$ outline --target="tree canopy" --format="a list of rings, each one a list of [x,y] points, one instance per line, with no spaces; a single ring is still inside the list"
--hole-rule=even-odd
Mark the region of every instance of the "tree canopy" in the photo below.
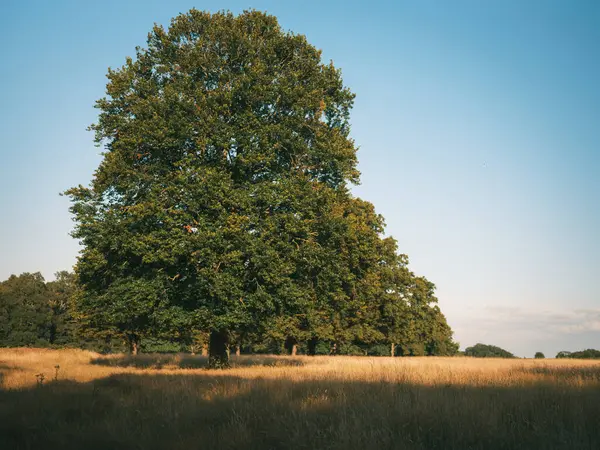
[[[555,357],[559,359],[563,358],[580,359],[600,359],[600,350],[592,349],[587,349],[585,350],[572,352],[564,351],[559,352]]]
[[[400,345],[401,354],[455,353],[449,327],[436,304],[433,283],[408,271],[408,257],[398,254],[395,240],[384,237],[384,221],[370,203],[352,196],[348,186],[359,181],[355,143],[350,137],[349,115],[355,96],[343,83],[339,69],[321,61],[321,52],[308,43],[304,36],[282,31],[275,17],[255,11],[211,14],[194,10],[173,19],[168,29],[156,25],[148,36],[147,48],[138,48],[122,67],[108,72],[107,96],[98,101],[99,119],[93,126],[96,141],[106,151],[89,187],[80,186],[67,190],[77,225],[73,234],[84,246],[75,269],[81,289],[77,297],[77,309],[90,327],[123,335],[135,353],[143,336],[166,335],[189,341],[197,330],[208,331],[212,366],[225,365],[228,342],[260,336],[287,342],[291,347],[306,341],[308,353],[315,353],[317,341],[331,341],[333,353],[351,343],[383,343]]]
[[[466,348],[464,352],[465,356],[469,356],[483,358],[487,357],[500,358],[514,358],[515,356],[511,353],[497,346],[489,345],[479,343],[471,347]]]
[[[72,344],[74,322],[71,313],[70,303],[74,289],[74,279],[72,273],[62,271],[57,273],[55,281],[47,283],[39,272],[33,273],[24,273],[18,276],[12,275],[7,280],[0,282],[0,346],[5,347],[34,346],[45,347],[50,345],[63,346]]]

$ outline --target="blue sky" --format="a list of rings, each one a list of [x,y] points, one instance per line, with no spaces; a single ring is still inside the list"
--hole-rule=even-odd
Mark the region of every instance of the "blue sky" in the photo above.
[[[413,270],[436,282],[441,305],[463,348],[478,342],[497,344],[521,356],[600,346],[600,34],[600,3],[593,1],[396,1],[392,2],[306,1],[301,2],[263,1],[105,1],[101,2],[4,0],[0,6],[0,37],[2,41],[0,80],[0,279],[26,271],[40,271],[50,280],[55,271],[72,267],[79,247],[67,234],[72,227],[67,200],[57,194],[70,186],[88,183],[101,158],[86,127],[95,121],[94,100],[104,95],[106,68],[120,66],[137,45],[143,45],[153,23],[168,24],[170,18],[193,7],[210,11],[256,9],[276,15],[284,28],[303,34],[343,71],[344,82],[357,94],[351,131],[358,145],[362,184],[353,191],[373,203],[387,221],[387,232],[398,239],[401,251],[409,255]]]

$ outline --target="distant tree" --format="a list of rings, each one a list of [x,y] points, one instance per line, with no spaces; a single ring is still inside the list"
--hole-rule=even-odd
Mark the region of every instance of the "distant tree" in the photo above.
[[[73,272],[66,271],[60,271],[55,274],[55,280],[46,284],[49,294],[48,301],[52,312],[52,316],[50,326],[50,344],[57,346],[74,345],[78,344],[76,334],[76,324],[73,315],[73,298],[77,288],[76,278]]]
[[[544,359],[545,357],[545,355],[541,352],[536,352],[534,358],[537,359]]]
[[[24,273],[18,276],[12,274],[6,281],[0,282],[0,346],[8,347],[29,346],[44,347],[49,345],[52,337],[52,322],[53,312],[49,303],[50,293],[41,274],[37,273]]]
[[[464,353],[466,357],[467,356],[482,358],[488,357],[491,358],[514,358],[515,356],[511,353],[503,349],[496,346],[479,343],[471,347],[466,348]]]
[[[110,331],[106,330],[97,334],[86,332],[86,318],[78,314],[72,306],[78,291],[75,274],[67,271],[60,271],[55,274],[56,280],[46,283],[41,273],[25,273],[18,276],[14,275],[0,283],[0,346],[13,346],[60,347],[71,346],[103,351],[120,350],[113,337],[108,338],[110,345],[106,344]]]
[[[592,349],[587,349],[581,352],[575,352],[571,354],[572,359],[573,358],[592,359],[600,359],[600,350]]]
[[[587,350],[572,352],[562,351],[557,354],[556,358],[560,358],[583,359],[600,359],[600,350],[590,349],[585,349]]]

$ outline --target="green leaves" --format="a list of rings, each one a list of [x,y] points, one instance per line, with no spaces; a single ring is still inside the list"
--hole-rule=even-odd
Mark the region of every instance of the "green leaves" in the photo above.
[[[65,271],[57,272],[55,281],[46,283],[40,273],[24,273],[18,276],[13,275],[6,280],[0,283],[0,346],[16,347],[21,346],[33,346],[44,347],[52,345],[68,345],[74,343],[74,323],[71,306],[71,297],[75,289],[74,274]]]
[[[465,356],[480,357],[508,358],[514,358],[515,356],[511,353],[503,349],[496,346],[479,343],[471,347],[466,348],[464,352]]]
[[[359,182],[355,142],[350,138],[349,116],[355,96],[344,86],[339,69],[321,62],[321,52],[309,44],[303,36],[282,31],[275,17],[251,10],[238,16],[226,12],[213,14],[192,10],[173,19],[168,29],[156,25],[148,36],[147,48],[138,48],[122,67],[108,71],[107,96],[96,103],[100,117],[91,128],[106,151],[89,188],[81,186],[68,190],[77,226],[73,234],[84,245],[76,269],[82,292],[77,303],[82,314],[98,327],[116,329],[128,337],[167,333],[194,334],[185,330],[235,331],[239,336],[254,333],[285,338],[373,342],[398,334],[406,311],[406,288],[424,305],[433,302],[432,287],[407,275],[406,258],[396,255],[396,241],[383,238],[384,222],[370,203],[351,197],[347,185]],[[423,320],[415,311],[415,320]]]

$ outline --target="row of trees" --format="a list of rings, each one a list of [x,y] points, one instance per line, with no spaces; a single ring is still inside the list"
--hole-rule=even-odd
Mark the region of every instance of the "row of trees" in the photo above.
[[[79,291],[74,274],[64,271],[56,274],[56,281],[46,282],[40,273],[25,273],[19,276],[14,275],[0,283],[0,346],[9,347],[25,346],[48,347],[78,347],[107,352],[125,350],[130,331],[126,328],[92,326],[78,307]],[[403,336],[396,336],[397,342],[392,348],[384,334],[386,327],[380,323],[378,329],[370,330],[375,340],[362,340],[338,341],[319,340],[313,343],[290,338],[289,329],[283,324],[279,326],[271,324],[269,329],[256,329],[250,332],[228,336],[234,350],[250,353],[293,353],[373,355],[389,355],[393,351],[395,355],[448,355],[456,352],[456,345],[452,342],[450,330],[434,305],[428,304],[429,311],[422,317],[418,309],[424,306],[415,304],[415,310],[406,309],[402,318],[409,325]],[[139,349],[145,351],[199,351],[208,344],[209,332],[194,329],[188,333],[170,334],[168,330],[150,329],[139,337]]]
[[[0,347],[34,346],[39,347],[77,347],[106,352],[127,350],[125,334],[105,329],[90,328],[80,320],[76,302],[78,289],[75,274],[65,271],[55,273],[55,281],[46,282],[40,273],[25,273],[0,282]],[[436,336],[433,332],[435,324],[419,323],[416,311],[411,315],[405,310],[414,321],[409,328],[413,330],[422,329],[410,340],[408,333],[392,349],[395,355],[450,355],[456,353],[456,345],[449,339],[449,329]],[[286,333],[270,333],[262,334],[254,333],[232,336],[231,341],[237,352],[282,354],[287,353],[309,353],[308,342],[291,341]],[[182,340],[172,336],[150,333],[140,338],[140,350],[151,352],[205,351],[208,340],[208,332],[196,332],[191,338]],[[312,351],[316,354],[329,354],[390,356],[390,341],[366,342],[357,341],[338,343],[319,340]],[[513,354],[496,346],[478,343],[462,352],[465,356],[477,357],[514,358]],[[555,358],[600,359],[600,351],[593,349],[573,352],[560,351]],[[433,314],[424,316],[434,321],[438,314],[433,306]],[[543,352],[536,352],[535,359],[545,359]]]
[[[513,354],[497,346],[489,345],[479,343],[471,347],[466,348],[462,353],[466,356],[485,358],[485,357],[504,358],[516,358]],[[565,358],[580,359],[600,359],[600,350],[588,349],[586,350],[573,352],[565,351],[560,351],[555,357],[559,359]],[[544,359],[545,355],[541,352],[536,352],[534,356],[535,359]]]
[[[557,354],[555,358],[587,359],[600,359],[600,350],[592,349],[587,349],[585,350],[572,352],[566,351],[562,351]]]

